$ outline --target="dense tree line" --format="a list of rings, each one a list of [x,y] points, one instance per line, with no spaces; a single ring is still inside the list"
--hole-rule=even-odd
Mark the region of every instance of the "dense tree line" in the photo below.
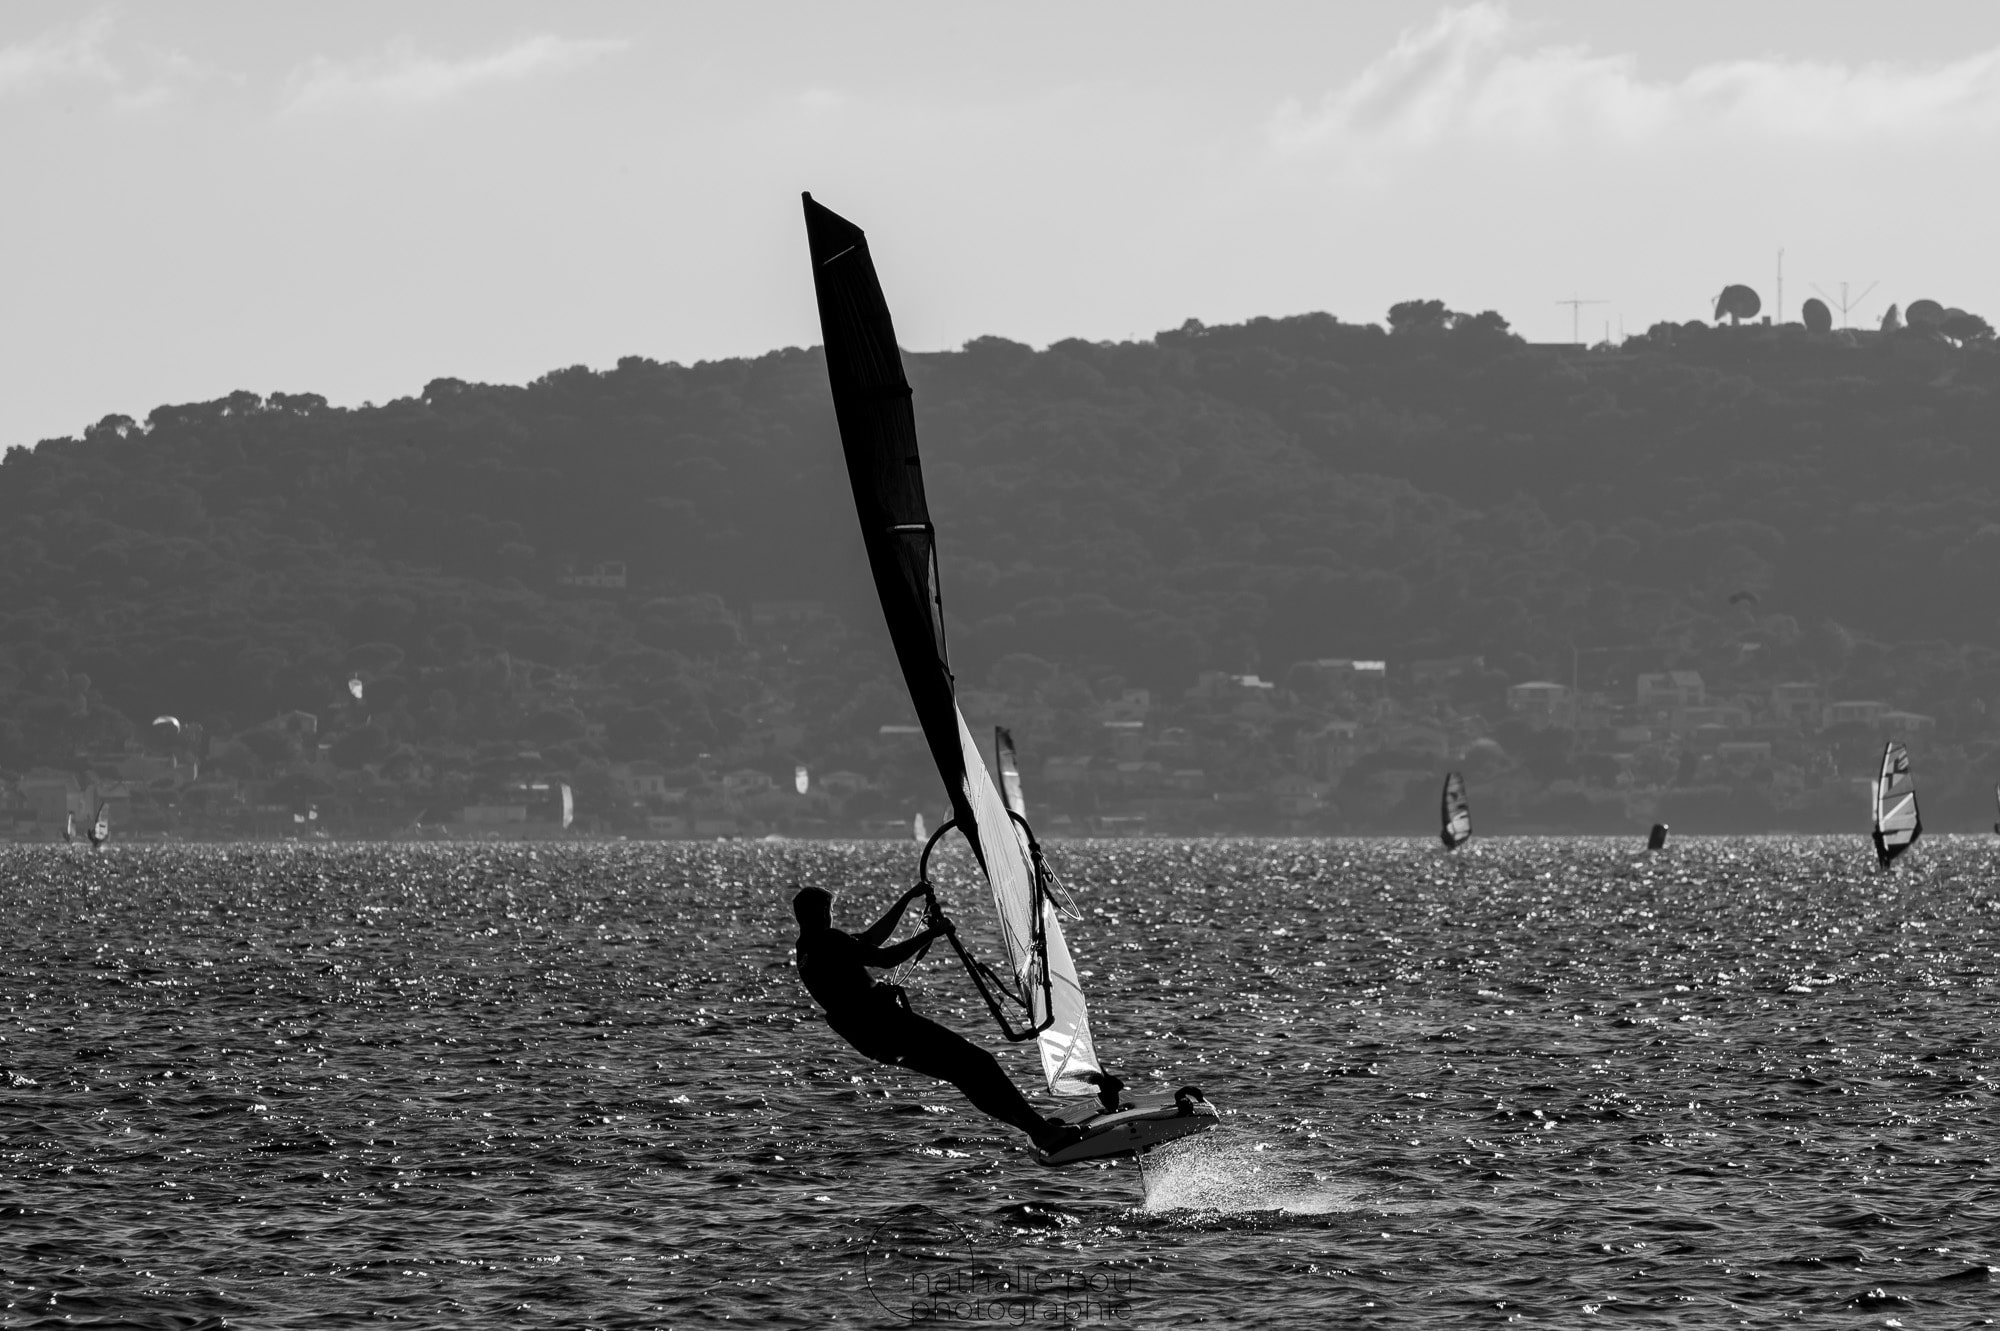
[[[1305,658],[1485,655],[1497,678],[1559,677],[1633,666],[1702,668],[1716,684],[1813,677],[1938,714],[1943,732],[1984,736],[2000,646],[2000,359],[1985,338],[1664,325],[1616,350],[1531,347],[1498,319],[1410,301],[1377,327],[1317,315],[1177,330],[1135,343],[973,341],[958,352],[910,356],[956,664],[966,682],[1001,687],[1023,657],[1056,668],[1079,706],[1109,688],[1184,689],[1202,669],[1282,673]],[[287,708],[322,714],[335,763],[399,781],[441,768],[578,770],[621,756],[684,763],[790,719],[783,757],[818,762],[902,707],[853,526],[819,351],[789,350],[686,367],[632,357],[603,372],[571,367],[520,388],[435,380],[417,397],[343,410],[312,394],[238,392],[7,452],[0,480],[0,766],[14,772],[145,738],[155,712],[194,722],[248,774],[281,770],[290,751],[246,736]],[[830,622],[760,627],[748,607],[773,600],[824,602]],[[623,593],[565,588],[559,576],[615,559],[630,571]],[[366,679],[365,703],[345,698],[349,676]]]

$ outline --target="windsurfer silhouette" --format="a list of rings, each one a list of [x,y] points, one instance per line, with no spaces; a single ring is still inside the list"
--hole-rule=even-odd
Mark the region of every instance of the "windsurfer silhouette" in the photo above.
[[[932,939],[948,932],[952,926],[937,912],[924,931],[892,946],[883,947],[909,905],[928,890],[921,884],[907,892],[861,935],[850,935],[831,924],[832,893],[811,886],[798,891],[791,902],[801,930],[796,944],[800,981],[825,1012],[828,1025],[863,1056],[954,1084],[983,1113],[1025,1131],[1042,1151],[1061,1146],[1082,1135],[1077,1126],[1037,1113],[992,1055],[955,1032],[912,1011],[903,987],[873,980],[865,968],[889,969],[918,954]]]

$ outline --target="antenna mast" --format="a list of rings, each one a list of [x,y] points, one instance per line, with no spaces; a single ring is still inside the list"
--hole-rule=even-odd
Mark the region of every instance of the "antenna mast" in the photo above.
[[[1776,298],[1775,323],[1782,325],[1784,321],[1783,317],[1784,303],[1783,270],[1784,249],[1781,245],[1777,251],[1776,280]]]
[[[1858,307],[1880,281],[1873,281],[1857,295],[1849,299],[1849,283],[1845,281],[1840,282],[1841,295],[1837,301],[1815,283],[1813,289],[1840,311],[1842,329],[1848,328],[1848,313],[1851,308]]]
[[[1580,306],[1587,304],[1610,303],[1605,299],[1582,299],[1573,297],[1568,299],[1560,299],[1554,302],[1557,306],[1567,305],[1571,307],[1573,324],[1572,343],[1580,345]]]

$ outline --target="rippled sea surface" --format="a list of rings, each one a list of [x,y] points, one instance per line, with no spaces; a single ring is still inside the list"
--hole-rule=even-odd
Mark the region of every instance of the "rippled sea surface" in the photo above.
[[[1401,841],[1095,842],[1049,848],[1084,917],[1071,927],[1105,1060],[1135,1085],[1199,1084],[1224,1113],[1222,1128],[1132,1163],[1047,1170],[946,1087],[859,1060],[815,1017],[791,970],[790,883],[836,886],[836,919],[858,928],[914,878],[915,846],[801,843],[628,847],[31,848],[0,855],[0,1325],[308,1327],[363,1317],[431,1326],[893,1325],[920,1314],[979,1324],[1450,1327],[1508,1322],[1981,1326],[2000,1314],[2000,1108],[1994,1070],[2000,842],[1938,837],[1884,875],[1859,839],[1688,840],[1649,858],[1629,842],[1530,839],[1476,843],[1469,855]],[[1027,1086],[1031,1054],[991,1038],[960,976],[934,956],[911,983],[918,1007],[988,1043]],[[940,881],[970,935],[981,912],[959,859]]]

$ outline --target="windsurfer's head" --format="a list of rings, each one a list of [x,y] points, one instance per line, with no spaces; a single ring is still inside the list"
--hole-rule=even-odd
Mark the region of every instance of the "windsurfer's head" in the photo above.
[[[795,915],[802,928],[821,929],[830,927],[832,894],[824,889],[816,887],[806,887],[799,890],[791,900]]]

